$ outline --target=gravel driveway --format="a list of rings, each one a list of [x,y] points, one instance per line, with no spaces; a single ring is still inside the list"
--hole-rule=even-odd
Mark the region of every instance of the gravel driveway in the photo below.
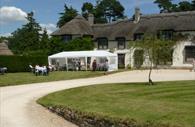
[[[5,87],[0,87],[0,127],[76,127],[76,126],[52,113],[36,103],[36,100],[41,97],[55,91],[71,88],[82,86],[97,84],[106,83],[132,82],[147,82],[148,69],[144,71],[131,71],[112,74],[94,78],[60,81],[45,83],[40,83],[25,85]],[[185,80],[195,80],[195,72],[191,72],[188,70],[154,70],[152,74],[152,79],[155,81],[164,81]]]

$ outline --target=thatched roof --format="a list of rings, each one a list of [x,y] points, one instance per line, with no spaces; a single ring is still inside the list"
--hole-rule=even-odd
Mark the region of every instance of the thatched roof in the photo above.
[[[3,43],[0,43],[0,55],[13,55],[12,51],[10,50],[5,42],[1,42]]]
[[[145,15],[141,16],[140,21],[137,23],[133,23],[135,22],[131,19],[127,19],[107,24],[95,24],[91,26],[89,24],[82,16],[77,17],[66,24],[61,28],[52,34],[53,35],[73,34],[71,35],[79,34],[81,35],[86,34],[93,35],[95,39],[98,38],[105,37],[109,39],[110,40],[114,40],[118,37],[125,37],[127,41],[128,40],[132,40],[135,33],[156,33],[160,30],[164,30],[185,31],[195,31],[195,11],[191,11],[187,12],[166,13],[165,13],[149,15]]]
[[[151,15],[147,15],[141,16],[140,20],[138,23],[134,23],[132,19],[128,20],[119,21],[114,23],[101,25],[95,24],[93,27],[94,33],[95,33],[94,37],[97,38],[102,37],[106,37],[110,40],[114,40],[118,37],[124,37],[128,40],[132,40],[133,38],[134,33],[156,33],[160,30],[165,30],[184,31],[195,31],[195,11],[190,11],[192,12],[182,12],[161,14]]]
[[[51,35],[55,36],[56,35],[93,35],[93,32],[91,27],[88,21],[83,17],[79,15],[77,16],[72,20],[64,25],[59,29],[52,33]]]

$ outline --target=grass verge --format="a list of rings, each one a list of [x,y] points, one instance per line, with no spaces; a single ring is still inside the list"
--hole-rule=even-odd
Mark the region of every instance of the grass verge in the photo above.
[[[141,123],[151,122],[152,123],[159,123],[166,124],[170,126],[193,127],[195,126],[195,109],[194,111],[195,103],[195,81],[181,81],[177,82],[160,82],[153,86],[148,86],[143,83],[134,83],[114,84],[110,84],[90,86],[77,88],[66,90],[61,91],[53,93],[39,99],[37,102],[47,107],[67,107],[75,110],[80,112],[87,113],[97,114],[97,116],[106,116],[111,118],[122,119],[133,119]]]
[[[100,76],[104,75],[104,72],[100,72],[98,71],[94,72],[88,71],[82,71],[74,72],[58,71],[60,72],[55,71],[57,72],[52,72],[48,75],[50,76],[35,76],[34,74],[25,72],[23,73],[9,73],[2,75],[0,75],[0,87],[5,86],[15,85],[28,84],[33,83],[48,82],[53,81],[66,80],[82,78],[87,78],[91,77]],[[114,73],[116,72],[111,72]]]

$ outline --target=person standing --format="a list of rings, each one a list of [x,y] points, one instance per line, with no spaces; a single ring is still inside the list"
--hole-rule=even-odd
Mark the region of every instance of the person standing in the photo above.
[[[96,60],[94,60],[92,64],[92,70],[95,71],[96,71],[97,65]]]
[[[103,74],[105,74],[109,71],[109,67],[108,60],[106,59],[105,63],[104,67],[105,65],[105,73]]]

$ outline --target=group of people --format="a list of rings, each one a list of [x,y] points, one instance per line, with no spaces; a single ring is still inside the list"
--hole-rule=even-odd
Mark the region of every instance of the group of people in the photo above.
[[[7,70],[7,68],[5,67],[0,67],[0,74],[3,75]]]
[[[50,67],[45,65],[43,66],[35,65],[35,67],[34,67],[31,65],[28,66],[30,67],[32,72],[37,76],[40,75],[44,75],[45,76],[49,75]]]
[[[110,70],[109,69],[108,61],[107,58],[101,67],[101,68],[100,70],[100,65],[98,64],[97,64],[96,60],[93,61],[92,66],[92,71],[101,70],[102,70],[106,72],[106,71]]]
[[[73,61],[73,70],[76,71],[81,71],[81,63],[80,59],[76,60],[77,59],[73,59],[72,63]]]

